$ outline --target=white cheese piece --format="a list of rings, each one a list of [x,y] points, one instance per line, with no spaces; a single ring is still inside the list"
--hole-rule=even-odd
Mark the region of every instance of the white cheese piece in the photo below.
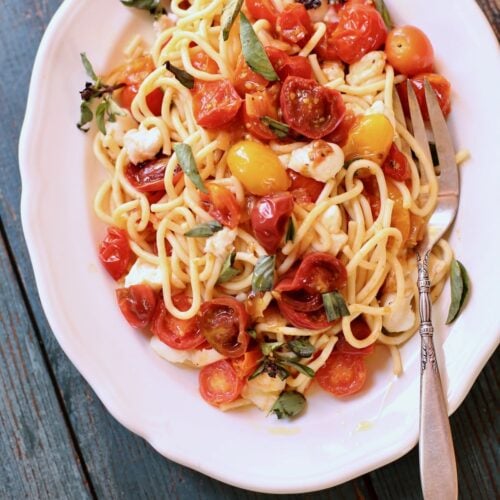
[[[386,57],[385,53],[382,51],[373,51],[364,55],[360,60],[355,63],[350,65],[349,72],[346,77],[347,83],[353,86],[358,86],[369,83],[369,81],[378,76],[382,75],[385,67]]]
[[[136,261],[125,278],[125,287],[129,287],[133,285],[142,284],[147,284],[156,290],[160,290],[162,286],[161,271],[159,266],[156,266],[149,263],[138,257]]]
[[[107,121],[105,126],[106,128],[106,133],[105,140],[113,139],[121,148],[124,144],[124,136],[128,130],[133,129],[137,126],[137,122],[135,121],[127,110],[123,110],[123,115],[117,115],[115,121],[111,122]]]
[[[385,104],[381,100],[377,100],[366,110],[364,114],[366,115],[385,114]]]
[[[185,365],[195,367],[202,367],[226,358],[224,356],[212,348],[199,350],[182,350],[174,349],[165,344],[157,337],[153,336],[150,341],[151,348],[162,358],[172,363]]]
[[[330,244],[329,251],[336,256],[347,242],[349,236],[341,230],[342,222],[342,215],[338,205],[334,205],[325,210],[325,211],[320,218],[320,222],[327,230],[330,234],[331,243]],[[314,241],[312,245],[315,250],[320,250],[320,241],[317,246]]]
[[[344,67],[342,63],[338,61],[325,61],[321,66],[322,70],[329,82],[334,81],[339,79],[344,80]]]
[[[207,238],[204,248],[204,252],[213,254],[214,256],[224,258],[231,251],[233,247],[233,243],[238,233],[234,230],[224,227],[223,229],[215,233],[214,235]]]
[[[269,412],[282,391],[285,387],[286,381],[279,378],[280,377],[273,378],[264,373],[251,380],[249,380],[243,389],[241,394],[243,398],[250,401],[263,411]]]
[[[402,332],[411,328],[415,321],[415,313],[412,308],[411,302],[412,300],[412,296],[405,296],[399,307],[395,309],[392,307],[396,298],[396,293],[386,293],[381,300],[382,305],[391,307],[391,312],[388,314],[383,316],[383,326],[390,332]]]
[[[130,161],[135,164],[154,158],[160,150],[162,146],[162,138],[160,130],[155,127],[150,129],[137,129],[129,130],[125,135],[123,140],[124,146],[127,151]]]

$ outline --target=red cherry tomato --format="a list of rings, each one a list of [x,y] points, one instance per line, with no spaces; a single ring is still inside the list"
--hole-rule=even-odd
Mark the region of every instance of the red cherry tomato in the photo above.
[[[331,134],[324,138],[328,142],[334,143],[342,147],[346,144],[349,136],[350,131],[354,126],[358,120],[357,116],[349,110],[345,113],[344,117],[340,123]]]
[[[151,330],[161,341],[170,347],[175,349],[182,350],[194,349],[204,343],[205,339],[200,331],[200,319],[198,315],[186,320],[175,318],[166,308],[162,299],[160,300],[155,313]],[[172,297],[172,301],[175,307],[182,311],[188,310],[191,304],[192,299],[186,295],[180,294]]]
[[[222,224],[232,229],[236,228],[239,224],[241,213],[241,209],[233,193],[223,186],[212,183],[206,185],[209,194],[201,193],[200,197],[205,208],[212,217]]]
[[[151,112],[154,116],[161,116],[161,111],[164,93],[160,88],[156,88],[146,96],[146,102]],[[132,102],[136,96],[139,90],[139,85],[135,84],[131,84],[124,87],[120,96],[120,102],[121,106],[129,110],[131,109]]]
[[[391,30],[388,35],[385,46],[385,50],[387,57],[389,63],[393,66],[395,70],[406,75],[411,76],[415,75],[419,73],[431,71],[434,63],[434,53],[432,45],[430,41],[423,31],[413,26],[403,26]]]
[[[364,186],[363,193],[367,198],[369,202],[371,209],[373,218],[376,219],[380,213],[380,194],[378,188],[378,184],[375,176],[371,175],[363,178],[362,181]]]
[[[290,169],[287,169],[287,173],[291,181],[291,185],[289,190],[294,197],[296,202],[309,203],[314,203],[321,193],[325,185],[324,183],[298,173]]]
[[[296,131],[311,139],[318,139],[332,132],[341,121],[345,113],[345,106],[340,93],[334,90],[328,89],[318,84],[314,80],[295,77],[288,77],[285,81],[281,90],[280,103],[285,122]]]
[[[255,203],[251,212],[251,224],[255,237],[264,248],[268,254],[274,254],[277,250],[284,236],[288,222],[292,213],[294,204],[293,197],[290,193],[280,193],[272,195],[265,196]]]
[[[283,278],[275,288],[281,294],[280,299],[295,310],[301,312],[310,312],[319,310],[323,307],[323,303],[321,295],[317,293],[311,294],[300,288],[298,289],[293,283],[293,278]]]
[[[145,328],[150,322],[154,314],[157,300],[156,294],[150,286],[145,284],[141,284],[123,288],[116,289],[116,294],[120,310],[131,326],[137,328]]]
[[[321,387],[335,396],[340,397],[351,395],[360,391],[365,384],[367,372],[363,356],[349,354],[333,351],[326,362],[316,373],[315,377]]]
[[[246,94],[243,109],[243,117],[245,129],[254,136],[264,141],[269,141],[277,138],[276,134],[266,125],[261,120],[262,117],[267,116],[278,121],[278,102],[280,86],[276,84],[260,92],[255,92],[250,94]]]
[[[267,19],[274,28],[278,15],[278,13],[271,0],[245,0],[246,7],[251,15],[255,20],[262,19]]]
[[[144,193],[151,192],[160,191],[164,192],[164,180],[165,170],[169,159],[165,157],[154,159],[135,165],[129,163],[125,170],[125,175],[130,183],[139,191]]]
[[[293,44],[297,44],[302,47],[307,43],[314,30],[311,20],[303,4],[297,3],[287,4],[284,9],[278,16],[276,23],[276,31],[281,39],[286,42]]]
[[[108,227],[107,231],[107,235],[101,243],[99,249],[99,257],[106,270],[116,280],[120,279],[127,270],[131,262],[132,254],[125,231],[114,227]]]
[[[397,146],[393,143],[387,156],[382,166],[382,169],[385,175],[397,181],[405,181],[411,178],[411,170],[406,156],[399,150]]]
[[[234,369],[237,375],[240,379],[244,379],[253,373],[259,362],[263,356],[260,348],[255,348],[248,351],[242,356],[231,360]]]
[[[236,358],[242,355],[246,352],[250,338],[246,331],[249,318],[247,313],[243,304],[231,297],[220,297],[207,302],[203,303],[201,307],[201,313],[200,328],[203,335],[212,347],[225,356],[232,358]]]
[[[230,362],[226,360],[221,360],[204,367],[200,370],[199,377],[199,391],[204,400],[210,404],[216,406],[224,403],[228,403],[237,399],[240,394],[244,384],[242,380],[237,375],[235,370]]]
[[[374,7],[362,4],[355,4],[349,3],[340,9],[338,26],[330,37],[332,49],[343,62],[350,64],[356,62],[368,52],[379,49],[384,43],[387,35],[385,24],[382,18]]]
[[[427,120],[429,119],[427,107],[425,100],[424,80],[427,79],[436,94],[439,105],[445,117],[449,114],[451,107],[450,92],[451,94],[451,84],[446,78],[441,75],[433,73],[424,73],[414,77],[410,80],[418,101],[424,119]],[[409,116],[408,98],[407,93],[406,82],[397,85],[397,90],[403,106],[405,113]]]
[[[278,303],[279,309],[282,315],[294,326],[298,328],[303,328],[315,330],[326,328],[332,325],[332,323],[328,321],[323,307],[313,311],[306,312],[297,310],[285,301],[281,300]]]
[[[326,31],[325,33],[316,46],[314,50],[317,54],[320,59],[327,61],[339,60],[334,46],[335,37],[334,39],[334,34],[338,24],[338,22],[326,22]]]
[[[272,65],[282,82],[289,76],[296,76],[309,79],[313,78],[312,68],[307,58],[302,56],[290,56],[285,52],[270,46],[265,48],[265,49]]]
[[[246,62],[242,54],[240,54],[235,71],[235,78],[233,84],[236,90],[242,98],[247,93],[261,91],[265,89],[269,82],[262,76],[251,69]]]
[[[372,344],[363,348],[357,348],[352,346],[348,343],[343,335],[340,335],[336,344],[334,350],[345,354],[362,355],[370,355],[374,350],[375,346]],[[351,324],[351,330],[355,338],[359,340],[363,340],[369,336],[371,332],[367,324],[362,317],[357,317]]]
[[[231,121],[236,115],[241,105],[241,99],[234,88],[230,81],[225,79],[214,81],[196,81],[192,90],[193,100],[193,110],[195,119],[200,126],[211,129],[221,127]]]
[[[219,71],[218,64],[203,51],[199,51],[194,54],[191,60],[191,64],[198,70],[213,74],[217,74]]]

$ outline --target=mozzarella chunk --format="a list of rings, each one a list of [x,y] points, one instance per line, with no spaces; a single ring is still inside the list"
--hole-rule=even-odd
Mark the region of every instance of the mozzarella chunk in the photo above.
[[[342,224],[342,215],[338,205],[333,205],[324,212],[320,218],[320,222],[327,230],[330,234],[330,246],[328,250],[330,252],[336,256],[347,242],[348,238],[347,234],[341,230]],[[312,245],[315,250],[322,251],[321,247],[322,241],[317,243],[313,241]]]
[[[340,79],[343,81],[345,76],[344,71],[344,66],[341,62],[337,61],[327,61],[322,64],[321,68],[326,77],[329,82],[334,81]]]
[[[223,229],[217,232],[212,236],[207,239],[204,248],[205,253],[210,253],[217,257],[224,258],[231,251],[233,247],[233,243],[238,233],[234,230],[224,227]]]
[[[364,114],[366,115],[385,114],[385,104],[381,100],[377,100],[366,110]]]
[[[162,280],[160,267],[151,264],[138,257],[136,261],[125,278],[125,287],[129,287],[133,285],[142,284],[146,284],[159,291],[162,287]]]
[[[123,115],[117,115],[114,122],[106,122],[105,126],[106,130],[105,141],[111,139],[115,141],[119,146],[123,147],[124,143],[124,137],[127,131],[131,129],[135,129],[137,123],[132,117],[128,111],[123,110]]]
[[[137,164],[153,158],[155,157],[162,147],[162,138],[160,130],[155,127],[150,129],[137,129],[129,130],[125,135],[123,140],[125,148],[132,163]]]
[[[225,358],[224,356],[212,348],[200,350],[180,350],[174,349],[165,344],[157,337],[153,336],[150,341],[150,346],[159,356],[168,361],[175,364],[181,364],[194,367],[202,367],[208,365]]]
[[[382,51],[373,51],[364,55],[360,60],[355,63],[350,65],[349,72],[346,77],[348,83],[353,86],[359,86],[367,83],[375,77],[382,75],[385,67],[386,57],[385,53]]]
[[[326,182],[334,177],[342,167],[344,163],[344,155],[341,148],[337,145],[333,143],[328,143],[322,140],[315,140],[308,144],[294,150],[290,154],[282,155],[279,157],[284,166],[305,176],[322,182]]]
[[[268,374],[264,373],[247,382],[244,387],[241,394],[243,398],[250,401],[263,411],[269,412],[282,391],[285,387],[286,381],[282,380],[278,377],[272,378]]]
[[[396,293],[388,293],[382,297],[381,301],[382,305],[391,307],[391,312],[388,314],[383,316],[383,326],[390,332],[402,332],[408,330],[414,325],[415,319],[415,313],[412,308],[411,301],[412,303],[412,295],[405,296],[398,308],[394,309],[393,305],[396,299]]]

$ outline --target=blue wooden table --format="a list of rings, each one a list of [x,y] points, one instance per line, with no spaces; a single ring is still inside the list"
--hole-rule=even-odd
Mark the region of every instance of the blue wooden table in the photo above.
[[[158,455],[145,441],[129,432],[112,418],[58,346],[42,311],[22,233],[19,211],[21,185],[18,171],[17,144],[24,113],[31,69],[40,38],[61,0],[3,0],[0,12],[0,259],[0,499],[154,498],[272,498],[231,487],[171,462]],[[484,369],[466,400],[451,419],[459,470],[460,497],[466,499],[492,499],[500,497],[500,485],[495,427],[497,387],[495,372],[499,359],[497,354]],[[284,498],[408,499],[421,497],[418,474],[418,455],[416,449],[396,462],[343,485],[316,494],[288,496]],[[500,14],[498,0],[481,0],[481,5],[498,34]]]

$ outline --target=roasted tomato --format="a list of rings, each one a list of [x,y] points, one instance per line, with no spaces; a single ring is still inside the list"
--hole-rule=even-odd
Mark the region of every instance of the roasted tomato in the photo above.
[[[363,356],[339,352],[334,350],[331,354],[326,362],[316,373],[315,378],[323,389],[338,397],[348,396],[359,392],[363,387],[366,380],[367,372]]]
[[[157,300],[156,294],[150,286],[145,284],[140,284],[124,288],[120,288],[116,290],[116,294],[119,307],[122,313],[132,327],[139,328],[145,328],[150,322],[154,314]]]
[[[262,76],[251,69],[246,62],[243,55],[240,54],[235,71],[235,75],[233,83],[234,87],[241,97],[245,97],[246,93],[261,91],[265,89],[269,82]]]
[[[382,169],[385,175],[397,181],[405,181],[411,178],[411,170],[406,156],[399,150],[397,146],[393,143],[385,160],[382,166]]]
[[[210,404],[216,406],[224,403],[228,403],[237,399],[240,394],[244,384],[242,380],[238,376],[235,370],[230,362],[226,360],[221,360],[204,367],[200,370],[199,377],[199,391],[204,400]]]
[[[268,254],[274,254],[277,250],[284,236],[288,222],[292,213],[294,204],[293,197],[290,193],[280,193],[264,197],[255,203],[251,212],[251,224],[255,237],[264,248]]]
[[[338,59],[338,57],[335,48],[335,39],[334,34],[338,24],[338,22],[326,22],[326,32],[320,40],[314,49],[319,58],[325,61],[333,61]]]
[[[313,78],[312,68],[307,58],[302,56],[290,56],[285,52],[279,49],[269,46],[265,48],[265,49],[272,65],[282,82],[289,76],[296,76],[309,79]]]
[[[249,318],[244,305],[235,299],[230,297],[220,297],[207,302],[203,303],[201,307],[201,313],[200,328],[203,335],[212,347],[225,356],[232,358],[236,358],[244,354],[247,349],[250,338],[246,332]]]
[[[122,277],[127,270],[131,262],[132,257],[132,253],[129,245],[127,236],[125,231],[114,227],[108,227],[107,231],[107,235],[101,243],[99,249],[99,257],[106,270],[116,280]]]
[[[278,16],[276,23],[276,31],[281,39],[287,43],[296,44],[302,47],[307,43],[314,30],[312,23],[305,7],[300,3],[293,3],[285,6],[283,10]]]
[[[222,224],[232,229],[236,228],[239,224],[241,213],[241,209],[233,193],[223,186],[218,185],[214,183],[208,183],[206,186],[209,194],[200,193],[200,197],[205,208],[212,217]]]
[[[411,224],[409,210],[403,207],[403,203],[402,196],[399,190],[393,182],[387,179],[388,197],[395,202],[392,210],[391,225],[400,231],[402,236],[402,245],[404,246],[410,234]]]
[[[311,139],[318,139],[332,132],[336,128],[343,118],[345,113],[345,106],[340,93],[334,90],[328,89],[320,85],[312,79],[306,79],[298,77],[288,77],[285,81],[281,90],[280,103],[285,122],[296,131]]]
[[[314,330],[322,329],[331,326],[332,323],[329,322],[326,316],[323,306],[316,310],[307,312],[296,310],[285,301],[282,300],[278,302],[279,309],[282,315],[294,326],[298,328],[304,328]]]
[[[164,343],[170,347],[175,349],[182,350],[194,349],[203,344],[205,340],[200,331],[200,319],[198,315],[186,320],[175,318],[166,308],[162,299],[160,300],[157,307],[153,320],[151,331]],[[175,307],[182,311],[188,310],[191,305],[192,298],[183,294],[179,294],[172,297],[172,301]]]
[[[242,356],[231,360],[233,367],[236,372],[237,376],[241,379],[245,378],[252,374],[263,356],[260,348],[255,348],[246,352]]]
[[[287,173],[291,181],[290,191],[297,203],[312,203],[316,202],[325,185],[324,183],[303,175],[287,168]]]
[[[200,126],[211,129],[215,128],[219,128],[231,121],[236,115],[241,105],[241,99],[230,81],[225,79],[214,81],[196,81],[192,90],[193,100],[193,111],[195,119]]]
[[[345,113],[344,117],[340,123],[331,134],[324,138],[328,142],[334,143],[340,146],[340,147],[344,147],[347,142],[349,135],[350,131],[354,128],[358,120],[357,116],[349,110]]]
[[[371,6],[360,4],[347,3],[339,12],[339,20],[338,25],[333,33],[330,37],[332,49],[340,60],[346,63],[351,64],[356,62],[368,52],[379,49],[384,43],[387,35],[385,24],[382,18],[375,8]]]
[[[363,348],[355,348],[348,343],[342,334],[335,345],[335,351],[346,354],[363,355],[367,355],[372,353],[375,347],[373,344]],[[358,317],[350,323],[351,330],[355,338],[359,340],[363,340],[369,336],[371,332],[369,327],[362,317]]]
[[[198,70],[213,74],[217,74],[219,71],[218,64],[203,51],[199,51],[194,54],[191,60],[191,64]]]
[[[245,0],[246,7],[251,15],[255,20],[262,19],[266,19],[274,28],[278,15],[278,13],[272,1],[273,0]]]
[[[135,189],[141,192],[145,192],[164,191],[164,181],[165,171],[169,158],[165,157],[161,157],[146,161],[136,165],[129,163],[125,170],[125,176]]]
[[[281,293],[281,300],[298,312],[311,312],[323,308],[323,303],[322,296],[316,293],[310,294],[301,288],[297,288],[293,283],[293,278],[284,278],[275,289],[278,291],[287,293]]]
[[[263,91],[246,94],[243,109],[243,117],[245,129],[254,136],[264,141],[269,141],[276,138],[275,134],[267,125],[263,123],[261,119],[266,116],[273,119],[278,120],[278,113],[279,85],[274,85]]]

